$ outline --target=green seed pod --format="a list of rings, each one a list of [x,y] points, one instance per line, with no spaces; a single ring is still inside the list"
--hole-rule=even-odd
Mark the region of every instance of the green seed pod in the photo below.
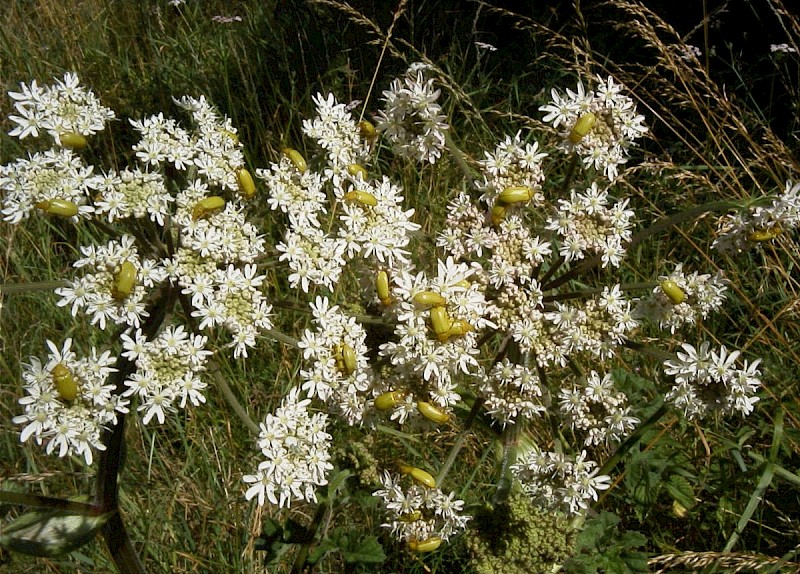
[[[377,136],[377,132],[373,124],[367,120],[361,120],[358,124],[359,131],[361,136],[369,140],[373,140]]]
[[[348,164],[347,169],[348,173],[354,177],[361,178],[362,180],[366,180],[368,175],[367,170],[362,166],[358,164]]]
[[[78,395],[79,386],[73,375],[63,363],[57,363],[51,371],[54,386],[59,396],[62,400],[70,402],[75,400]]]
[[[209,196],[198,202],[193,209],[192,214],[192,219],[195,221],[202,218],[208,217],[221,211],[225,205],[225,200],[219,196]]]
[[[44,212],[66,218],[72,217],[78,214],[78,205],[71,201],[60,199],[52,199],[48,200],[36,202],[35,207],[44,211]]]
[[[59,140],[62,147],[73,150],[81,150],[88,146],[88,140],[81,134],[74,132],[66,132],[59,134]]]
[[[444,306],[435,306],[430,309],[431,324],[435,334],[439,337],[443,336],[447,337],[447,334],[452,326],[452,322]]]
[[[578,144],[594,127],[598,118],[593,112],[589,112],[579,117],[569,134],[568,139],[573,144]]]
[[[504,205],[508,205],[516,203],[524,203],[530,201],[534,195],[533,191],[528,186],[512,186],[504,189],[498,196],[498,202]]]
[[[252,176],[248,170],[244,168],[241,168],[236,171],[237,182],[239,187],[239,192],[243,199],[250,200],[255,196],[256,190],[255,184]]]
[[[428,402],[422,401],[418,401],[416,404],[418,410],[422,416],[437,424],[445,424],[450,418],[448,413],[436,406]]]
[[[437,536],[432,536],[422,541],[418,541],[414,539],[409,540],[407,544],[409,549],[414,552],[424,553],[433,551],[439,548],[442,543],[442,539]]]
[[[386,411],[392,409],[405,400],[406,393],[398,391],[391,391],[382,394],[375,398],[374,403],[376,409],[380,411]]]
[[[132,293],[136,283],[137,270],[134,264],[127,260],[122,263],[120,270],[117,274],[111,290],[111,294],[114,299],[118,301],[123,300]]]
[[[344,201],[351,203],[357,203],[365,207],[369,206],[373,207],[378,205],[378,200],[374,195],[368,192],[359,190],[353,190],[348,192],[344,196]]]
[[[660,288],[670,301],[675,305],[682,303],[686,297],[685,293],[675,281],[667,279],[662,281],[660,284]]]
[[[301,154],[297,150],[290,148],[284,148],[282,152],[292,163],[300,173],[305,173],[307,170],[307,164],[305,160]]]
[[[491,214],[491,220],[493,225],[498,225],[505,219],[507,210],[506,211],[506,206],[498,203],[491,208],[490,216]]]
[[[444,306],[447,302],[443,296],[433,291],[422,291],[413,296],[413,301],[418,304],[424,306]]]
[[[417,483],[428,488],[436,488],[436,483],[432,475],[425,471],[416,467],[399,463],[398,466],[401,474],[410,476]]]
[[[389,278],[388,274],[384,269],[378,272],[376,279],[376,289],[378,298],[383,305],[387,306],[391,304],[393,300],[391,295]]]

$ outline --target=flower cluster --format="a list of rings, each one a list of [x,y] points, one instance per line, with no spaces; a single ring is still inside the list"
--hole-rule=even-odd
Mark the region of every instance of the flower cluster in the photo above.
[[[761,385],[758,359],[749,364],[746,360],[742,368],[736,368],[736,360],[740,354],[739,350],[730,352],[723,346],[716,350],[710,350],[709,342],[703,342],[698,349],[686,342],[681,345],[683,352],[677,351],[677,358],[664,361],[664,372],[674,378],[675,384],[664,398],[683,411],[689,420],[700,419],[713,412],[720,412],[725,415],[739,413],[744,416],[752,412],[754,404],[760,399],[755,394]]]
[[[326,473],[334,467],[329,461],[329,452],[331,437],[326,431],[327,415],[323,413],[310,414],[308,410],[311,399],[300,399],[300,388],[294,387],[284,398],[274,415],[269,413],[260,427],[258,445],[265,459],[259,463],[257,472],[253,475],[244,475],[244,482],[251,485],[245,495],[247,501],[256,498],[260,506],[267,500],[273,504],[289,508],[294,501],[316,502],[315,487],[327,485]]]
[[[610,181],[618,176],[618,167],[627,162],[629,151],[637,139],[647,132],[643,116],[637,114],[633,100],[622,92],[622,86],[614,81],[610,75],[607,79],[597,76],[597,89],[587,92],[580,81],[575,92],[567,88],[564,96],[555,89],[551,90],[552,103],[538,108],[547,114],[542,121],[552,124],[555,129],[562,128],[560,133],[562,137],[559,147],[566,153],[575,152],[582,158],[584,165],[603,172]]]
[[[9,92],[9,96],[15,101],[14,107],[18,115],[12,115],[8,118],[17,125],[8,135],[23,139],[29,136],[38,137],[40,129],[53,137],[58,145],[69,147],[74,141],[74,135],[87,136],[103,130],[106,123],[115,117],[114,111],[103,106],[92,92],[80,85],[77,75],[73,73],[67,73],[62,80],[57,80],[55,85],[40,88],[34,80],[30,86],[22,83],[20,92]]]
[[[800,223],[800,184],[787,181],[784,192],[772,200],[770,206],[757,206],[752,208],[746,213],[732,214],[727,216],[721,221],[718,235],[711,247],[723,252],[740,252],[755,244],[761,244],[776,238],[786,231],[796,228]]]
[[[60,350],[52,341],[45,341],[50,350],[48,359],[44,364],[36,357],[31,357],[29,364],[23,365],[23,376],[26,395],[18,400],[26,412],[12,419],[14,423],[26,425],[21,432],[20,441],[25,442],[32,438],[40,445],[44,444],[47,454],[55,453],[60,457],[75,455],[82,456],[87,465],[92,465],[94,450],[106,450],[101,440],[102,430],[117,422],[117,413],[127,413],[128,400],[115,394],[115,386],[106,382],[109,375],[117,370],[111,366],[116,362],[108,351],[99,354],[93,347],[88,357],[78,358],[75,352],[71,350],[72,339],[67,338]]]
[[[521,457],[511,468],[513,474],[520,482],[527,493],[536,501],[547,507],[573,514],[578,514],[587,509],[590,502],[598,499],[597,490],[607,490],[610,486],[610,476],[598,475],[599,469],[596,462],[586,459],[586,450],[574,458],[562,453],[541,451],[536,447]]]
[[[414,483],[407,487],[401,486],[402,476],[385,471],[381,478],[382,488],[372,493],[379,498],[388,515],[388,521],[381,526],[390,529],[392,536],[401,541],[406,542],[411,550],[418,551],[433,550],[442,542],[463,530],[471,517],[462,514],[464,502],[455,498],[454,491],[447,495],[434,485]],[[411,468],[412,475],[419,473],[421,469]],[[421,475],[432,480],[423,470]]]
[[[549,396],[535,371],[524,366],[511,363],[508,359],[504,359],[493,367],[480,388],[480,394],[484,398],[487,411],[492,417],[504,426],[509,423],[513,423],[518,419],[527,420],[545,413]]]
[[[390,85],[390,89],[383,92],[384,107],[375,118],[377,130],[385,135],[397,153],[417,161],[433,164],[440,158],[445,145],[445,132],[449,127],[440,106],[436,103],[441,91],[434,88],[434,80],[425,78],[424,72],[427,68],[426,64],[416,63],[410,66],[403,78],[395,78]]]
[[[520,131],[513,136],[506,136],[505,140],[499,143],[493,153],[486,151],[484,159],[478,162],[484,180],[478,185],[484,194],[482,199],[489,204],[493,204],[503,190],[514,187],[526,187],[531,190],[530,205],[534,207],[541,205],[544,201],[544,197],[541,192],[541,185],[544,180],[544,173],[542,167],[542,160],[549,154],[540,152],[538,142],[528,143],[523,143]]]

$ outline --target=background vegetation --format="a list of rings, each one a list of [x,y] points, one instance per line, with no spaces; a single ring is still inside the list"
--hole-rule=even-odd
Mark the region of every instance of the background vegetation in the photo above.
[[[707,12],[671,14],[668,7],[616,0],[569,5],[556,2],[523,14],[510,7],[517,3],[425,1],[340,3],[336,0],[189,0],[178,8],[165,1],[79,0],[8,0],[0,8],[0,93],[36,78],[40,85],[73,70],[120,118],[92,149],[100,163],[114,166],[129,160],[133,133],[126,119],[176,111],[172,96],[204,94],[239,127],[251,167],[266,167],[283,145],[303,148],[299,122],[313,113],[312,94],[331,91],[343,102],[361,100],[369,116],[387,82],[414,61],[427,60],[444,73],[443,97],[457,143],[475,159],[509,133],[524,129],[549,137],[536,112],[553,88],[573,87],[577,78],[610,73],[628,86],[652,130],[625,181],[643,225],[659,216],[714,199],[741,199],[782,189],[786,178],[798,179],[798,53],[769,52],[770,43],[799,47],[800,21],[777,0],[730,0]],[[629,255],[620,281],[650,281],[676,260],[708,274],[724,269],[732,296],[724,311],[697,327],[697,335],[763,358],[764,390],[750,419],[688,424],[668,414],[623,456],[615,471],[616,483],[600,500],[599,514],[574,571],[637,569],[644,551],[652,568],[778,571],[798,569],[800,427],[800,338],[797,234],[783,234],[775,243],[732,258],[710,253],[717,218],[710,216],[661,234]],[[267,572],[257,539],[270,526],[269,512],[244,501],[241,475],[255,465],[253,439],[216,394],[208,392],[209,404],[159,427],[129,423],[127,463],[121,484],[123,512],[145,562],[153,572]],[[50,291],[2,294],[0,373],[0,487],[57,496],[86,491],[92,482],[80,461],[59,461],[18,445],[18,429],[11,423],[21,391],[20,362],[43,353],[43,339],[67,335],[102,346],[87,326],[56,307]],[[367,497],[375,461],[398,447],[417,451],[416,437],[385,433],[337,431],[337,462],[358,474],[330,497],[318,534],[335,549],[318,562],[316,571],[473,572],[463,539],[423,559],[412,555],[379,532],[380,516]],[[39,221],[15,227],[0,223],[0,266],[5,284],[54,281],[67,275],[78,246],[88,240],[71,226]],[[230,360],[224,366],[229,383],[256,419],[275,407],[298,369],[298,356],[276,343],[267,341],[247,363]],[[438,230],[448,198],[463,184],[454,165],[445,170],[397,173],[426,230]],[[450,478],[468,504],[485,501],[497,479],[500,450],[475,438],[461,454]],[[113,567],[100,540],[56,561],[0,553],[0,572],[111,572]],[[629,355],[627,393],[651,404],[658,393],[658,374],[635,354]],[[375,565],[354,558],[367,535],[377,535],[386,561]],[[16,141],[0,134],[0,162],[7,163],[22,153]],[[456,433],[442,430],[430,455],[443,461]],[[263,203],[260,215],[264,233],[280,238],[281,228]],[[756,38],[733,26],[742,14],[767,31]],[[301,313],[284,317],[287,329],[296,332],[307,318]],[[307,526],[316,509],[300,507],[292,516]],[[288,571],[294,558],[290,550],[271,571]],[[277,278],[271,296],[295,298]],[[688,43],[703,51],[697,60],[681,58]],[[0,118],[9,115],[11,100],[0,97]],[[478,49],[476,41],[496,46],[496,53]],[[420,249],[433,249],[422,233]]]

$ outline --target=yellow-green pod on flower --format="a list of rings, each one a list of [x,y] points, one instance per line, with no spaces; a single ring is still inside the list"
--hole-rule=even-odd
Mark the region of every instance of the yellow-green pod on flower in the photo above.
[[[78,395],[78,384],[74,377],[67,367],[62,363],[57,363],[50,372],[52,376],[55,389],[62,400],[70,402],[75,400]]]
[[[755,230],[747,235],[747,240],[755,242],[765,242],[771,240],[775,238],[783,232],[783,229],[778,226],[772,228],[767,230]]]
[[[469,332],[473,331],[474,327],[467,321],[458,319],[453,321],[450,328],[447,333],[448,337],[458,336],[462,336]]]
[[[363,206],[373,207],[378,205],[378,200],[374,195],[368,192],[360,190],[351,190],[344,195],[344,201],[351,203],[357,203]]]
[[[385,393],[384,393],[375,398],[374,403],[376,409],[380,411],[386,411],[394,408],[405,400],[406,393],[398,391],[390,391]]]
[[[377,136],[377,132],[373,124],[367,120],[361,120],[358,124],[359,131],[360,135],[366,139],[373,140]]]
[[[507,210],[505,206],[497,202],[491,209],[490,215],[491,219],[493,225],[498,225],[505,219]]]
[[[391,295],[389,278],[388,273],[384,270],[380,270],[377,275],[376,280],[376,289],[378,298],[382,304],[387,306],[391,304],[393,300]]]
[[[662,291],[673,304],[677,305],[683,302],[686,298],[686,294],[675,281],[667,279],[660,282],[660,287]]]
[[[111,290],[111,294],[114,299],[118,301],[123,300],[133,292],[136,283],[137,271],[135,265],[131,262],[127,260],[122,263],[120,270],[117,274]]]
[[[398,516],[398,520],[402,522],[408,523],[415,522],[421,519],[423,515],[420,510],[415,510],[410,513],[402,514]]]
[[[431,421],[437,424],[445,424],[450,418],[448,413],[436,406],[426,401],[417,401],[416,406],[421,415]]]
[[[353,373],[357,367],[357,357],[353,347],[343,342],[342,344],[337,346],[335,356],[337,366],[342,373],[347,376]]]
[[[447,334],[452,326],[452,321],[449,316],[445,307],[443,306],[435,306],[430,309],[431,324],[435,334],[442,340],[441,337],[445,335],[445,341],[448,336]]]
[[[76,132],[66,132],[59,134],[59,138],[58,138],[62,147],[69,149],[76,150],[84,149],[88,145],[88,141],[83,135]]]
[[[252,176],[248,170],[244,168],[236,170],[236,176],[240,194],[245,200],[250,200],[256,195],[256,187]]]
[[[417,483],[428,488],[436,488],[436,483],[432,475],[425,471],[416,467],[399,463],[398,467],[401,474],[410,476]]]
[[[36,202],[35,207],[42,210],[47,213],[67,218],[77,215],[79,210],[77,204],[71,201],[62,199],[52,199],[48,200]]]
[[[413,296],[413,301],[419,305],[428,306],[444,306],[447,302],[443,296],[433,291],[422,291]]]
[[[219,212],[225,207],[225,200],[219,196],[209,196],[198,202],[194,207],[192,213],[192,219],[195,221],[199,219],[204,218]]]
[[[304,173],[307,169],[307,164],[303,156],[297,150],[287,147],[282,150],[282,152],[291,162],[300,173]]]
[[[533,191],[528,186],[512,186],[504,189],[498,196],[498,200],[501,204],[508,205],[516,203],[524,203],[530,201],[534,195]]]
[[[368,175],[367,170],[362,166],[356,163],[347,165],[347,170],[350,175],[354,177],[361,178],[362,180],[366,180]]]
[[[568,139],[573,144],[578,144],[594,127],[598,118],[593,112],[589,112],[579,117],[569,134]]]
[[[410,551],[422,553],[434,551],[440,547],[442,543],[442,539],[437,536],[433,536],[421,541],[410,539],[407,544]]]

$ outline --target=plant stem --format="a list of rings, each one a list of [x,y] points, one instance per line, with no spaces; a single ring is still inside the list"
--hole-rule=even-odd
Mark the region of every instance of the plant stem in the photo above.
[[[477,188],[472,171],[467,162],[463,153],[453,140],[451,133],[451,128],[443,131],[446,145],[449,151],[467,180],[470,188],[475,189]]]
[[[46,281],[26,283],[4,283],[0,284],[0,293],[6,294],[17,293],[22,293],[38,291],[51,291],[59,287],[65,287],[69,285],[69,282],[64,280],[60,280],[56,281]]]
[[[209,361],[209,372],[213,378],[218,388],[226,401],[236,414],[244,423],[253,434],[257,436],[261,433],[259,425],[255,423],[233,393],[230,387],[220,371],[219,365],[212,361]]]
[[[660,404],[656,411],[636,428],[605,462],[599,470],[597,475],[609,475],[623,457],[633,446],[639,442],[647,430],[654,426],[664,415],[669,410],[667,405],[659,398]]]

